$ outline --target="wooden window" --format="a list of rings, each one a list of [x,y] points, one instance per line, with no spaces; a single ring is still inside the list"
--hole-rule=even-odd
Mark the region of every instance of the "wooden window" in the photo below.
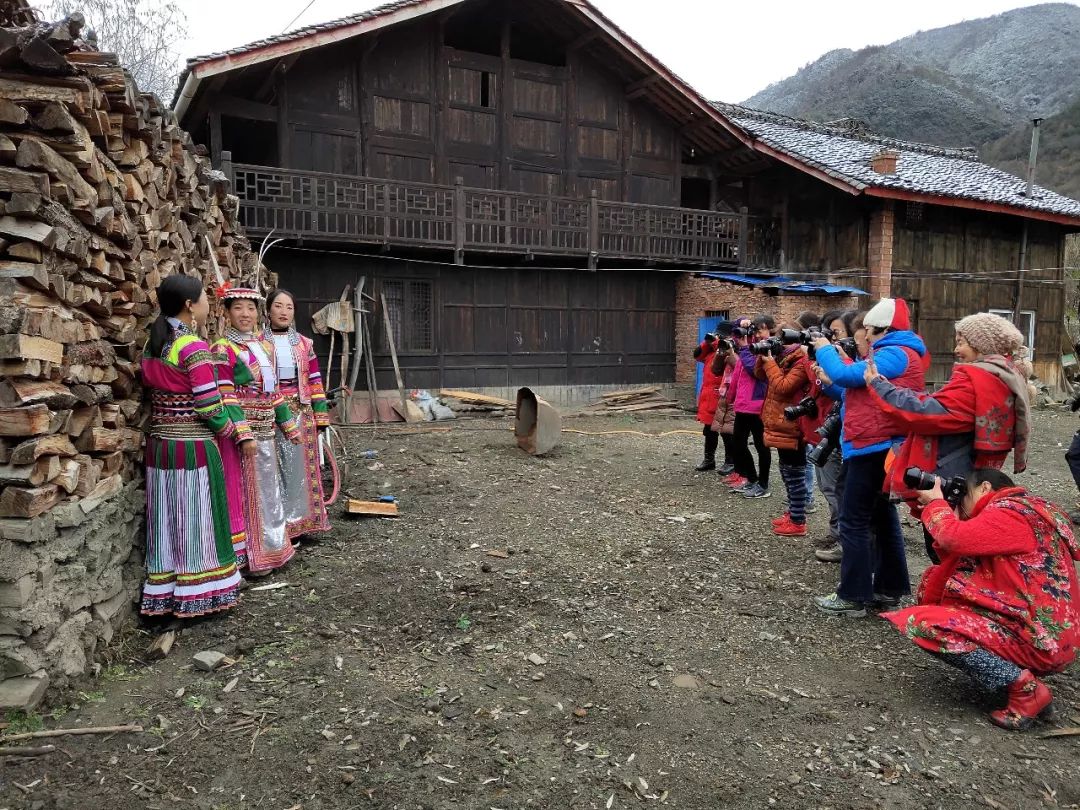
[[[925,204],[920,202],[907,202],[905,206],[905,224],[908,226],[915,226],[922,225],[925,217]]]
[[[1029,359],[1034,361],[1035,347],[1036,313],[1030,310],[1022,310],[1020,314],[1020,322],[1017,326],[1024,337],[1026,345],[1029,351]],[[995,309],[991,309],[989,313],[994,314],[1006,319],[1011,323],[1013,322],[1013,311],[1009,310]]]
[[[379,291],[385,300],[395,347],[399,354],[429,353],[434,351],[433,306],[433,283],[427,280],[380,280]],[[380,348],[388,352],[389,344],[382,319],[378,317],[378,323],[384,327],[379,330]]]
[[[451,105],[458,108],[495,109],[498,103],[498,93],[497,76],[493,72],[455,66],[449,68],[449,97]]]

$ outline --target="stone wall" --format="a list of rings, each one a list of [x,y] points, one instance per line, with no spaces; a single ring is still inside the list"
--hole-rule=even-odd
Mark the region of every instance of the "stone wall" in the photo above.
[[[697,368],[691,353],[698,344],[698,320],[713,312],[727,312],[730,317],[745,316],[752,317],[764,313],[771,314],[779,324],[794,319],[800,312],[808,310],[821,314],[830,309],[848,309],[857,306],[857,298],[853,296],[837,296],[790,294],[771,294],[760,288],[684,274],[676,285],[676,383],[680,385],[693,385]]]
[[[147,416],[136,369],[161,279],[176,272],[197,276],[211,289],[218,279],[251,285],[268,279],[237,222],[238,199],[158,98],[141,93],[113,55],[97,52],[81,41],[82,18],[75,15],[58,22],[3,29],[6,56],[0,71],[0,711],[32,708],[48,687],[86,672],[98,650],[131,615],[141,579],[144,514],[141,451]]]

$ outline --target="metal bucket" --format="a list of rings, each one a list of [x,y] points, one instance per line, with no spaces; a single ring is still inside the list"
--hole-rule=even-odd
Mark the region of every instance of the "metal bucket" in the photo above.
[[[557,446],[561,435],[561,416],[555,408],[528,388],[521,388],[517,393],[516,406],[515,437],[520,448],[531,455],[543,455]]]

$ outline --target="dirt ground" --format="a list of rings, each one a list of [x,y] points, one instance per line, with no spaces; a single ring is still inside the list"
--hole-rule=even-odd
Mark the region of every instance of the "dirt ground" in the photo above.
[[[379,449],[381,470],[354,460],[347,487],[354,496],[397,495],[401,520],[336,520],[333,534],[306,547],[290,567],[257,585],[288,583],[288,588],[246,593],[238,610],[185,631],[168,659],[149,666],[140,660],[148,638],[133,631],[111,651],[102,675],[6,730],[141,723],[144,733],[60,738],[58,753],[30,760],[0,759],[0,808],[31,810],[182,808],[213,810],[620,808],[665,804],[677,808],[1020,808],[1080,806],[1080,737],[1042,737],[1054,727],[1080,726],[1080,682],[1075,671],[1049,679],[1060,709],[1054,723],[1025,734],[1003,733],[985,720],[993,700],[904,640],[881,619],[835,620],[815,612],[810,597],[832,591],[838,567],[813,561],[811,539],[781,539],[767,532],[767,521],[783,510],[778,479],[768,501],[748,502],[722,492],[715,475],[694,475],[701,436],[567,433],[560,448],[545,459],[528,458],[513,446],[507,419],[460,420],[447,431],[408,435],[352,431],[352,450]],[[1070,414],[1041,413],[1034,439],[1032,473],[1021,477],[1033,490],[1071,505],[1075,492],[1061,456],[1077,423]],[[586,432],[697,430],[690,417],[594,417],[567,419],[564,427]],[[192,668],[193,653],[220,650],[236,661],[211,675]],[[907,527],[913,572],[926,566],[916,529]],[[810,518],[818,533],[826,525],[824,508]]]

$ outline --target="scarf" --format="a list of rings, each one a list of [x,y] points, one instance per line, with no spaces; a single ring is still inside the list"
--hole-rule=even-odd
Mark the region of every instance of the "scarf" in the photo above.
[[[1030,404],[1028,384],[1026,380],[1011,360],[1001,355],[988,355],[971,365],[992,375],[1006,385],[1013,396],[1013,406],[1015,417],[1013,444],[1014,462],[1014,473],[1021,473],[1027,468],[1027,447],[1030,434]],[[982,431],[977,430],[976,447],[980,449],[980,439]],[[976,393],[977,399],[976,410],[977,416],[985,410],[978,406],[978,389]]]

